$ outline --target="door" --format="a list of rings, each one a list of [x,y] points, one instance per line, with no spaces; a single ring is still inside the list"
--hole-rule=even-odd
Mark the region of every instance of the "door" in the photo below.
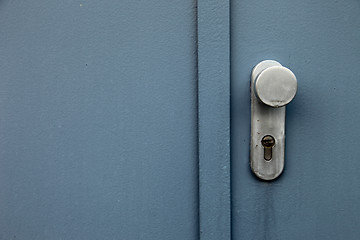
[[[237,0],[231,4],[231,100],[232,198],[232,239],[358,239],[360,234],[360,165],[358,148],[360,109],[359,95],[360,91],[360,73],[358,69],[360,62],[360,4],[359,0],[339,1],[300,1],[290,0],[271,1],[259,0],[255,1]],[[292,70],[296,75],[298,82],[297,97],[287,106],[286,116],[285,170],[278,179],[271,181],[260,181],[251,171],[249,164],[250,124],[250,72],[257,63],[272,58]]]
[[[69,1],[15,1],[5,0],[0,2],[0,239],[78,239],[197,239],[198,229],[197,97],[196,44],[196,10],[194,1],[139,1]]]

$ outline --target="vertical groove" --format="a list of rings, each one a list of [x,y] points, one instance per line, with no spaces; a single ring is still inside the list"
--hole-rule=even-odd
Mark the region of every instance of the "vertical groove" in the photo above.
[[[197,144],[196,148],[197,154],[197,191],[197,222],[198,224],[197,239],[200,239],[200,208],[200,161],[199,155],[200,157],[199,144],[199,92],[199,69],[198,44],[198,0],[196,0],[195,3],[195,22],[196,22],[195,26],[196,56],[195,70],[196,72],[196,91],[197,95],[196,100],[196,110],[197,114],[196,119],[196,132]]]

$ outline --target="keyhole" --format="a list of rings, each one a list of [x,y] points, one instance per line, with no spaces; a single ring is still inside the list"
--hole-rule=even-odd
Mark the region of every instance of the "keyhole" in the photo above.
[[[261,142],[264,148],[264,158],[266,161],[270,161],[272,158],[272,149],[275,144],[275,140],[272,136],[268,135],[267,135],[262,138]]]

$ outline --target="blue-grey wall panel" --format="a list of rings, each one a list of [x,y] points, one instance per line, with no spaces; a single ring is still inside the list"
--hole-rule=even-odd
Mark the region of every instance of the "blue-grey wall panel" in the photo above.
[[[231,11],[232,123],[232,165],[233,239],[360,239],[360,165],[358,148],[360,109],[359,97],[360,89],[360,6],[359,0],[339,1],[332,0],[312,1],[281,0],[277,1],[256,0],[232,1]],[[285,170],[278,180],[271,182],[263,182],[254,177],[249,165],[250,109],[249,77],[253,66],[264,59],[274,59],[291,69],[298,78],[298,93],[293,102],[288,105],[287,112]]]
[[[90,0],[80,1],[9,1],[5,0],[0,3],[0,239],[193,239],[197,239],[198,232],[197,127],[196,12],[194,1],[141,0],[101,1]]]

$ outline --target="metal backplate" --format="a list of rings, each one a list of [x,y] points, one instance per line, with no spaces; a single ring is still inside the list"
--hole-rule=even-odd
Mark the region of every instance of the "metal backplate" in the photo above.
[[[251,135],[250,158],[251,167],[256,176],[264,180],[272,180],[278,177],[282,173],[284,166],[285,131],[285,107],[273,108],[275,107],[270,107],[261,102],[256,96],[254,84],[257,76],[264,70],[269,67],[276,66],[281,66],[281,64],[272,60],[267,60],[261,62],[253,68],[251,76]],[[261,141],[267,135],[272,136],[275,140],[275,144],[272,148],[272,155],[270,160],[266,160],[264,157],[264,147]]]

